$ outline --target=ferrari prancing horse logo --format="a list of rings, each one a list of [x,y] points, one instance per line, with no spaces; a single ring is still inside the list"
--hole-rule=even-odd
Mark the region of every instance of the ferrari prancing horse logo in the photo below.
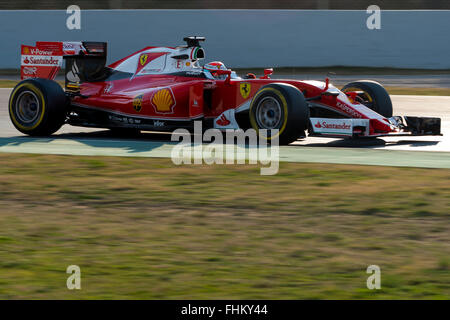
[[[246,82],[242,83],[240,83],[240,93],[243,98],[246,99],[249,97],[251,90],[251,84]]]
[[[148,59],[148,55],[146,54],[142,54],[139,59],[139,61],[142,67],[143,66],[146,64],[146,63]]]

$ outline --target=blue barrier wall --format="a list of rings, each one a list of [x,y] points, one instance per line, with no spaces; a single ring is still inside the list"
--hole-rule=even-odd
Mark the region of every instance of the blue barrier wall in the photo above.
[[[0,11],[0,68],[19,68],[20,44],[34,44],[36,40],[46,41],[71,40],[107,41],[109,45],[109,63],[148,45],[164,45],[171,46],[182,44],[182,38],[187,35],[203,35],[208,39],[204,45],[207,56],[206,60],[223,60],[228,67],[330,66],[335,65],[385,67],[450,69],[450,11],[381,11],[381,30],[369,30],[366,26],[366,21],[369,16],[365,11],[291,10],[91,10],[81,12],[81,30],[68,30],[65,23],[68,15],[65,11]]]

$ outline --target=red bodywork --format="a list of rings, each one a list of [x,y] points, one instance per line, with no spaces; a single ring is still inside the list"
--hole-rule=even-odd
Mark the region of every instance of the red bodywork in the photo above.
[[[180,119],[187,120],[201,117],[210,118],[215,118],[228,109],[235,109],[251,99],[261,87],[268,83],[281,82],[291,84],[312,96],[320,94],[321,90],[316,87],[300,81],[260,79],[232,80],[228,83],[224,80],[215,80],[192,78],[182,76],[162,75],[148,75],[137,77],[131,80],[125,79],[108,82],[90,83],[82,83],[81,88],[81,93],[90,97],[86,99],[79,97],[74,98],[73,103],[120,112],[126,114],[161,119]],[[152,103],[152,98],[155,93],[166,88],[170,89],[176,102],[170,112],[158,111],[157,107]],[[134,97],[143,95],[142,111],[136,111],[133,107]],[[211,105],[206,107],[203,98],[204,90],[213,90]],[[240,92],[240,83],[248,83],[250,92],[248,97],[244,98]]]
[[[266,69],[263,76],[257,78],[251,73],[248,78],[240,78],[230,70],[216,70],[220,77],[210,77],[198,64],[199,59],[204,57],[203,49],[199,46],[167,47],[146,47],[102,69],[105,75],[93,80],[80,80],[76,74],[80,68],[76,63],[90,57],[103,56],[106,61],[106,43],[103,52],[99,43],[71,42],[38,42],[36,47],[22,46],[22,78],[32,77],[53,78],[61,66],[63,57],[75,61],[71,66],[72,70],[66,70],[66,85],[75,117],[69,118],[68,123],[75,125],[101,127],[130,126],[145,130],[169,130],[197,119],[209,120],[210,126],[222,129],[239,127],[234,117],[239,113],[248,111],[252,99],[261,87],[270,83],[283,83],[293,85],[302,92],[312,109],[317,108],[333,113],[337,117],[311,117],[310,134],[337,136],[376,136],[394,133],[401,133],[402,128],[396,122],[386,118],[355,100],[355,92],[344,93],[327,82],[291,80],[270,79],[273,69]],[[40,59],[37,64],[29,64],[30,55],[39,56],[44,55],[47,60]],[[51,65],[57,60],[59,65]]]

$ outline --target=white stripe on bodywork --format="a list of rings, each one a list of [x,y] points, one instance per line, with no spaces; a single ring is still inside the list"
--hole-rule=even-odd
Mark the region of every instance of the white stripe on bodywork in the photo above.
[[[251,102],[251,99],[250,99],[246,101],[235,109],[235,111],[236,113],[244,111],[249,110]]]
[[[353,135],[353,127],[358,126],[365,127],[365,135],[368,135],[369,131],[369,119],[350,119],[320,118],[310,118],[311,128],[315,133],[328,134],[332,135],[335,134],[351,136]]]
[[[359,113],[370,119],[376,119],[382,122],[387,125],[390,125],[389,121],[387,121],[385,117],[379,114],[366,106],[362,104],[354,104],[351,102],[346,94],[342,92],[340,92],[340,93],[337,100],[342,103],[353,109]]]

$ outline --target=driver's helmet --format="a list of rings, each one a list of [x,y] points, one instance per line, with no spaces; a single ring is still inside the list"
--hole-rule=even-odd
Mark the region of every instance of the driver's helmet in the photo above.
[[[203,66],[203,68],[205,71],[209,71],[213,77],[219,77],[219,75],[217,72],[217,70],[227,70],[226,66],[222,62],[218,61],[213,61]]]

